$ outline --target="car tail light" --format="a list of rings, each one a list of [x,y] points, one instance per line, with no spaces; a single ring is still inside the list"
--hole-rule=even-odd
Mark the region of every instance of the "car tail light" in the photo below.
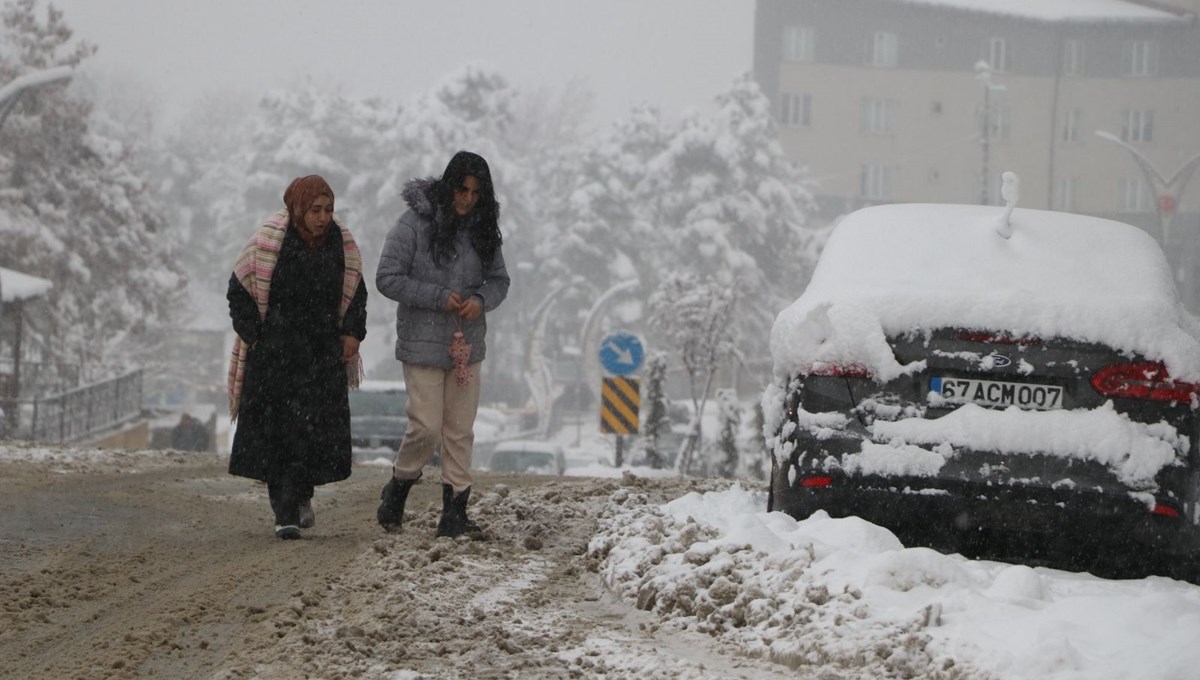
[[[958,334],[958,338],[963,341],[979,343],[1019,345],[1039,345],[1043,342],[1040,338],[1032,337],[1015,337],[1007,333],[999,332],[967,331],[963,331]]]
[[[1190,402],[1200,389],[1196,384],[1172,381],[1162,363],[1144,362],[1141,363],[1113,364],[1103,368],[1093,375],[1091,382],[1096,391],[1104,396],[1142,399],[1158,401],[1173,401]]]
[[[1176,508],[1157,502],[1152,511],[1152,515],[1174,518],[1180,518],[1180,512]]]
[[[813,476],[801,479],[800,486],[806,488],[818,488],[831,487],[833,480],[833,478],[829,476]]]
[[[854,363],[847,364],[825,363],[814,363],[804,372],[808,375],[815,376],[829,376],[859,378],[873,378],[872,374],[868,368],[860,364]]]

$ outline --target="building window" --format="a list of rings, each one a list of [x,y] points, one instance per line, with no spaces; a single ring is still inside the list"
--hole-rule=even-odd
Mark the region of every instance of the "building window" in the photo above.
[[[879,165],[863,165],[861,169],[860,184],[860,194],[862,198],[873,200],[887,200],[891,198],[892,192],[892,184],[895,172],[895,166]]]
[[[867,48],[867,65],[881,67],[893,67],[897,66],[898,39],[896,34],[887,32],[873,32],[870,37]]]
[[[1121,208],[1123,212],[1150,212],[1155,210],[1155,203],[1151,192],[1144,180],[1138,177],[1120,177],[1119,192],[1122,201]]]
[[[1000,37],[991,37],[988,42],[987,49],[985,57],[990,67],[993,72],[1005,72],[1009,70],[1009,63],[1007,45],[1007,39]]]
[[[811,95],[807,94],[787,92],[781,92],[780,97],[780,124],[784,126],[799,127],[809,127],[811,123]]]
[[[1076,76],[1083,75],[1084,71],[1084,42],[1081,40],[1067,40],[1064,45],[1064,49],[1062,69],[1063,74],[1069,76]]]
[[[1135,142],[1147,143],[1153,141],[1153,110],[1124,110],[1122,114],[1121,139],[1126,142],[1137,143]]]
[[[1055,193],[1053,204],[1053,209],[1068,212],[1073,212],[1077,210],[1077,201],[1079,178],[1074,176],[1069,177],[1059,177],[1056,182]]]
[[[897,105],[895,100],[873,99],[863,99],[861,106],[861,131],[870,134],[888,134],[893,133],[895,128],[894,122]]]
[[[814,28],[805,26],[789,26],[784,28],[783,45],[784,60],[794,62],[810,62],[814,60],[815,32]]]
[[[1066,112],[1063,122],[1062,129],[1062,141],[1067,142],[1076,142],[1080,141],[1080,137],[1082,109],[1071,109]]]
[[[1122,73],[1127,76],[1154,76],[1157,72],[1157,65],[1158,51],[1156,42],[1149,40],[1138,40],[1136,41],[1125,41],[1123,45]]]

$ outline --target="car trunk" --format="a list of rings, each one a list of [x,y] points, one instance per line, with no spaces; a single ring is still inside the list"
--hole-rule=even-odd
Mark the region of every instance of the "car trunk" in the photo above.
[[[868,377],[851,376],[810,378],[806,382],[803,408],[809,412],[832,411],[851,412],[868,432],[875,424],[918,418],[929,420],[941,418],[972,401],[988,409],[1017,406],[1026,410],[1095,409],[1111,402],[1114,410],[1135,422],[1151,424],[1166,421],[1184,435],[1195,436],[1195,416],[1189,404],[1118,397],[1100,393],[1091,379],[1107,367],[1128,365],[1137,361],[1102,345],[1065,339],[1015,338],[999,333],[943,329],[927,334],[915,334],[889,339],[898,363],[926,362],[923,369],[881,384]],[[887,477],[886,484],[946,490],[956,494],[986,492],[991,487],[1017,488],[1033,502],[1061,499],[1063,491],[1072,490],[1072,498],[1097,493],[1124,497],[1136,490],[1121,481],[1110,467],[1086,457],[1069,457],[1040,451],[1002,452],[955,447],[935,476]],[[1166,496],[1182,493],[1187,469],[1183,466],[1166,467],[1158,476],[1158,489]],[[876,443],[886,443],[883,438],[875,436]]]

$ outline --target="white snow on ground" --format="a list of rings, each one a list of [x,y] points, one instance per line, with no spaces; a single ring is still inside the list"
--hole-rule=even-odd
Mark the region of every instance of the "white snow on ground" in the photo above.
[[[590,553],[604,559],[602,573],[607,585],[629,603],[658,613],[665,628],[698,628],[743,649],[798,668],[864,672],[866,676],[949,677],[956,669],[969,677],[1067,679],[1122,678],[1195,678],[1200,662],[1200,588],[1162,577],[1117,581],[1054,570],[967,559],[922,548],[904,548],[890,531],[856,518],[834,519],[822,512],[799,522],[781,513],[764,513],[765,495],[734,486],[727,491],[688,495],[663,506],[644,504],[624,489],[613,495],[611,508],[589,546]]]
[[[511,498],[485,490],[475,513],[493,522],[510,513],[518,516],[599,517],[585,556],[609,592],[594,593],[657,617],[656,641],[683,646],[710,639],[713,647],[698,654],[732,649],[824,677],[915,677],[1080,680],[1097,678],[1194,679],[1200,660],[1200,587],[1161,577],[1120,581],[1049,569],[967,559],[922,548],[905,548],[890,531],[856,518],[833,519],[821,512],[803,521],[765,511],[766,495],[735,483],[710,482],[719,491],[686,494],[664,505],[652,504],[627,472],[608,467],[608,473],[625,475],[621,484],[599,479],[587,493],[546,492]],[[92,450],[6,444],[0,447],[0,460],[41,462],[62,473],[125,472],[181,464],[190,456],[168,452]],[[564,647],[559,654],[580,654],[623,678],[639,669],[661,671],[664,657],[651,646],[599,637],[578,648]],[[480,612],[510,606],[539,583],[538,556],[513,555],[489,586],[474,593],[473,609]],[[395,565],[370,551],[361,559],[366,568],[341,587],[372,593],[380,582],[404,584],[413,574],[410,562],[426,556],[395,554]],[[520,615],[523,636],[558,636],[565,611],[551,606]],[[336,613],[338,626],[367,629],[378,624],[379,611],[349,607]],[[484,560],[487,543],[460,545],[464,559]],[[399,569],[410,576],[397,580],[370,567]],[[510,567],[524,559],[527,566],[514,572]]]

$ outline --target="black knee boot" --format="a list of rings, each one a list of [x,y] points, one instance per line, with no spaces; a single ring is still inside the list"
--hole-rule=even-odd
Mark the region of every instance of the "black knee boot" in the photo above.
[[[305,485],[301,490],[299,508],[299,528],[312,528],[315,524],[315,514],[312,507],[312,499],[314,491],[312,485]]]
[[[268,494],[275,517],[275,536],[282,539],[297,539],[301,537],[300,526],[300,494],[294,481],[289,478],[284,478],[278,481],[268,483]]]
[[[377,511],[377,519],[380,525],[389,533],[400,531],[402,524],[405,506],[408,494],[416,479],[401,481],[393,477],[383,489],[381,493],[381,503]]]
[[[443,508],[442,515],[437,528],[437,536],[455,537],[467,533],[479,533],[483,530],[466,516],[466,510],[470,493],[470,486],[455,496],[452,485],[443,484]]]

